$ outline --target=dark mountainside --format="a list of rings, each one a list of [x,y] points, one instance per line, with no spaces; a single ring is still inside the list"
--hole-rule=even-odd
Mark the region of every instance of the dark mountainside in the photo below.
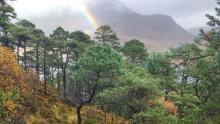
[[[118,1],[97,0],[97,2],[90,5],[92,12],[94,12],[98,19],[99,23],[103,24],[107,24],[111,26],[117,33],[122,41],[127,41],[133,38],[138,38],[144,41],[147,47],[152,47],[155,49],[161,48],[165,48],[176,45],[180,43],[191,42],[193,39],[193,35],[189,33],[176,23],[172,17],[165,15],[161,14],[149,15],[142,15],[135,12],[131,10],[123,5]]]
[[[172,47],[176,45],[181,43],[192,42],[194,36],[185,30],[175,22],[173,18],[169,16],[161,14],[149,15],[143,15],[139,14],[124,6],[120,1],[116,0],[112,1],[106,0],[96,0],[95,2],[93,1],[87,5],[90,10],[96,18],[100,25],[110,25],[117,34],[121,42],[123,43],[134,38],[144,41],[146,46],[151,49],[156,50],[164,48]],[[89,26],[87,21],[82,15],[74,13],[65,13],[68,11],[64,10],[58,12],[64,14],[53,13],[53,12],[46,16],[42,18],[35,18],[29,19],[38,25],[41,28],[50,33],[54,28],[61,24],[64,27],[71,31],[76,30],[88,30]],[[89,32],[93,33],[94,31],[89,29]],[[47,25],[47,29],[45,29],[45,25]],[[65,21],[63,20],[65,17]]]

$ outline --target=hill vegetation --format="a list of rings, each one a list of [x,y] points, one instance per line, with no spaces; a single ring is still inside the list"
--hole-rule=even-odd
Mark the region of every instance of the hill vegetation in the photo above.
[[[50,87],[47,92],[47,95],[44,94],[43,82],[40,81],[35,73],[31,71],[25,71],[17,64],[15,55],[8,48],[0,47],[0,67],[1,87],[0,85],[1,91],[0,95],[1,103],[0,113],[1,117],[1,123],[7,123],[24,124],[22,123],[31,124],[49,124],[47,123],[56,124],[70,124],[77,123],[77,119],[76,108],[66,104],[60,99],[57,93],[54,89]],[[88,124],[95,123],[99,123],[101,124],[105,122],[104,117],[104,112],[97,108],[90,106],[86,106],[82,111],[82,115],[84,116],[83,123]],[[127,121],[114,115],[107,113],[106,122],[110,123],[112,121],[117,124],[122,124],[127,123]]]
[[[0,0],[0,27],[2,28],[0,36],[0,123],[5,124],[68,124],[72,123],[85,124],[161,124],[220,124],[220,82],[220,35],[219,30],[220,22],[218,18],[220,14],[219,8],[216,8],[217,16],[207,15],[210,21],[207,23],[214,29],[209,32],[201,31],[200,36],[195,41],[195,43],[180,45],[162,52],[149,53],[146,49],[144,43],[136,39],[132,39],[123,45],[119,44],[117,35],[110,26],[104,25],[98,28],[94,34],[94,39],[87,34],[81,31],[68,32],[60,26],[55,29],[52,34],[46,36],[44,32],[28,20],[19,20],[15,23],[12,23],[11,19],[16,19],[16,15],[13,9],[6,0]]]

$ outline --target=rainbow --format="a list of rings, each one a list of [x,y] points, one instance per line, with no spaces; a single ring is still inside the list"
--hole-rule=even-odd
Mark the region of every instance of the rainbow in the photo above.
[[[97,22],[96,18],[85,4],[84,5],[82,2],[81,7],[83,14],[85,17],[89,22],[93,28],[93,29],[97,29],[99,27],[98,20]]]

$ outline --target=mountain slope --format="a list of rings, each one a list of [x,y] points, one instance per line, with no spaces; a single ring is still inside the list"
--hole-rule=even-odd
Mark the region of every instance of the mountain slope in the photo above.
[[[88,8],[98,22],[99,26],[104,25],[110,25],[113,29],[117,33],[119,37],[121,42],[123,43],[131,39],[136,38],[144,41],[147,47],[154,49],[166,48],[170,46],[174,46],[180,43],[190,42],[193,40],[194,36],[185,30],[175,22],[173,18],[167,15],[160,14],[150,15],[142,15],[137,13],[123,5],[120,1],[116,0],[111,1],[109,0],[95,0],[87,3]],[[58,26],[60,25],[67,29],[71,31],[78,30],[85,30],[93,34],[94,30],[91,27],[88,21],[82,14],[69,11],[65,10],[59,10],[59,13],[55,11],[50,13],[46,16],[39,18],[35,17],[30,19],[35,23],[41,28],[45,30],[46,32],[50,32]]]
[[[178,38],[181,40],[186,39],[188,40],[192,38],[192,35],[185,30],[180,26],[169,16],[161,14],[149,15],[141,15],[135,12],[124,6],[119,2],[115,1],[111,1],[103,0],[101,1],[97,0],[98,2],[96,4],[90,5],[92,11],[96,16],[98,20],[102,25],[104,24],[108,24],[110,25],[116,30],[124,35],[137,36],[141,38],[145,38],[147,37],[151,39],[159,39],[157,40],[164,39]]]
[[[141,39],[145,41],[145,44],[149,47],[150,42],[151,43],[156,45],[153,47],[164,45],[171,43],[172,43],[171,47],[172,46],[176,44],[185,42],[189,42],[193,40],[193,35],[188,32],[185,30],[175,22],[173,18],[169,16],[161,14],[149,15],[142,15],[137,13],[126,7],[118,1],[96,0],[96,2],[91,5],[88,6],[90,6],[92,11],[96,16],[100,24],[104,25],[105,24],[112,26],[112,27],[118,34],[122,42],[124,42],[130,39],[135,38]]]

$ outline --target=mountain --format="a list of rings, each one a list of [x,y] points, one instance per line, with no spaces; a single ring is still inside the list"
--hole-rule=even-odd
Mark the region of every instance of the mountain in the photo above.
[[[194,36],[185,30],[175,22],[173,18],[169,16],[161,14],[147,15],[142,15],[137,13],[126,7],[118,1],[100,0],[96,0],[97,2],[90,5],[92,12],[94,12],[100,24],[107,24],[109,25],[116,31],[120,38],[122,42],[125,42],[133,38],[136,38],[144,41],[147,47],[153,47],[153,49],[171,47],[180,43],[190,42],[193,40]]]
[[[121,42],[123,43],[134,38],[141,40],[145,43],[146,47],[153,50],[161,49],[171,47],[181,43],[187,43],[193,41],[194,36],[184,29],[179,25],[175,22],[173,18],[167,15],[160,14],[148,15],[142,15],[137,13],[123,5],[120,1],[116,0],[95,0],[86,4],[89,10],[93,15],[96,19],[100,25],[110,25],[119,37]],[[59,13],[55,12],[51,12],[51,13],[45,16],[40,18],[36,17],[29,19],[32,21],[39,27],[43,29],[47,32],[50,32],[58,26],[60,25],[70,31],[79,30],[85,30],[93,34],[94,30],[91,27],[86,18],[79,13],[74,13],[66,9],[64,10],[60,10]]]

